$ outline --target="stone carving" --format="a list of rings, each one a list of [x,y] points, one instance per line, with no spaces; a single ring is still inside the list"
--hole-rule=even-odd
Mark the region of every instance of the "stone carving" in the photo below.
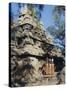
[[[58,80],[62,80],[61,81],[60,83],[64,82],[64,78],[63,74],[60,74],[60,79],[57,80],[57,75],[58,71],[56,70],[55,70],[57,66],[57,63],[55,61],[57,60],[57,62],[59,62],[58,67],[61,64],[60,61],[58,61],[59,59],[58,60],[56,59],[60,57],[61,57],[62,60],[63,58],[61,69],[62,70],[64,66],[64,58],[62,57],[62,53],[61,49],[57,48],[53,43],[51,38],[46,38],[49,36],[45,34],[47,33],[46,32],[42,24],[37,25],[37,18],[33,18],[33,16],[30,10],[26,7],[22,10],[24,11],[21,10],[19,17],[17,23],[18,21],[17,25],[12,27],[11,30],[14,31],[15,31],[15,35],[14,40],[11,40],[11,85],[14,86],[28,86],[33,85],[50,84],[56,84],[60,82]],[[63,75],[63,81],[61,78]],[[35,15],[36,17],[36,14]]]

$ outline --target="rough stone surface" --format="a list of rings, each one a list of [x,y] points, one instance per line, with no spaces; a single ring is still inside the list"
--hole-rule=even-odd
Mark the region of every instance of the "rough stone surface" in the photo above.
[[[39,27],[37,23],[36,24],[37,20],[38,19],[32,18],[33,16],[31,15],[31,11],[25,7],[25,8],[22,12],[21,10],[20,16],[18,23],[18,25],[14,26],[11,30],[15,31],[15,36],[14,41],[12,38],[11,43],[11,85],[12,87],[21,86],[42,85],[47,85],[60,84],[65,82],[65,77],[64,79],[65,74],[65,70],[64,72],[63,68],[65,64],[64,63],[64,59],[62,56],[62,52],[61,49],[58,48],[54,45],[53,44],[52,40],[47,34],[46,36],[46,31],[43,30],[45,30],[42,24],[39,24]],[[56,70],[57,66],[59,68],[61,67],[62,69],[60,71]],[[61,60],[57,58],[61,57],[62,60],[63,58],[63,61],[58,61]],[[62,66],[61,64],[60,62],[62,62]],[[50,70],[50,74],[49,72]]]

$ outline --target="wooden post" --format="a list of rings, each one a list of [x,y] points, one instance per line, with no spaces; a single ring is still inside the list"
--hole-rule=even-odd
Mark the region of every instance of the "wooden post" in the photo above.
[[[48,75],[49,71],[48,59],[47,58],[46,67],[46,75]]]
[[[49,73],[50,76],[51,74],[52,69],[52,65],[53,64],[49,63],[49,68],[48,66],[49,70],[48,74]]]
[[[53,60],[54,62],[53,58],[51,62],[52,66],[51,64],[52,71],[51,69],[51,74],[54,75],[54,64]]]

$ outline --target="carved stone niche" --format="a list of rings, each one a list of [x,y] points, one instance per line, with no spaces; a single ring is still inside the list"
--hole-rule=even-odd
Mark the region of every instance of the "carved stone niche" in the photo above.
[[[25,24],[22,26],[23,30],[30,30],[34,27],[30,24]]]
[[[18,48],[22,48],[23,46],[22,42],[23,44],[23,42],[21,37],[16,37],[16,47]]]

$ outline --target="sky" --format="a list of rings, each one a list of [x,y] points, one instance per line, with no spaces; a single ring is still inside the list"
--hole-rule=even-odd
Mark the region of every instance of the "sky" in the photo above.
[[[54,7],[53,5],[45,5],[44,8],[44,10],[43,10],[41,19],[44,24],[45,28],[47,28],[49,26],[53,25],[54,23],[52,14]]]

